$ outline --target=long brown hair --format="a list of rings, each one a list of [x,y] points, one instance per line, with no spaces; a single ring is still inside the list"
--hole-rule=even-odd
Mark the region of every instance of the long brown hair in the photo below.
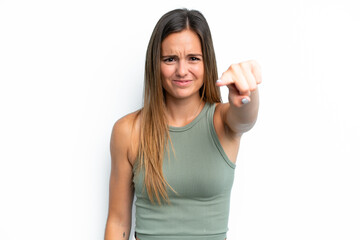
[[[169,135],[168,122],[165,113],[165,92],[162,86],[160,67],[161,55],[161,44],[164,39],[172,33],[181,32],[182,30],[189,29],[197,33],[201,43],[204,66],[204,85],[200,88],[199,93],[203,100],[210,103],[221,102],[221,98],[219,88],[214,85],[218,77],[215,55],[212,39],[209,27],[205,18],[198,10],[177,9],[169,12],[162,16],[156,25],[154,29],[148,45],[146,56],[144,83],[144,92],[143,107],[141,110],[141,125],[140,129],[139,160],[138,168],[144,168],[144,181],[148,196],[151,202],[154,203],[154,195],[159,205],[161,205],[161,199],[169,202],[167,191],[167,187],[174,191],[164,177],[162,167],[164,150],[169,151],[168,141],[170,140]]]

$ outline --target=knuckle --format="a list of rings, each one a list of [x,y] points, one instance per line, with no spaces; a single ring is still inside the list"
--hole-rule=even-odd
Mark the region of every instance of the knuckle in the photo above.
[[[261,65],[258,63],[260,62],[254,61],[254,65],[257,69],[261,71]]]
[[[229,73],[228,71],[224,72],[223,71],[221,78],[227,78],[227,77]]]
[[[260,69],[260,67],[259,63],[255,60],[251,60],[247,61],[247,62],[249,66],[249,68],[255,68]]]
[[[253,66],[253,63],[252,65],[251,61],[252,60],[241,63],[241,68],[246,71],[251,71],[251,70]]]
[[[248,61],[245,61],[238,64],[242,67],[244,67],[246,66],[250,63]]]
[[[250,63],[248,64],[254,65],[258,65],[257,61],[252,59],[248,61]]]
[[[256,85],[252,85],[250,88],[250,92],[252,92],[256,90],[257,89]]]
[[[239,68],[238,64],[231,64],[229,68],[230,70],[234,71],[238,69]]]
[[[246,93],[250,92],[250,88],[246,86],[242,86],[240,90],[241,92]]]

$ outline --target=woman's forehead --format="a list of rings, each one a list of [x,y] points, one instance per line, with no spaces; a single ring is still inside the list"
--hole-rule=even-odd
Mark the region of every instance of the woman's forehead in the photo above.
[[[183,53],[190,54],[201,54],[201,43],[199,38],[197,34],[194,32],[190,30],[184,30],[182,31],[177,33],[173,33],[167,36],[163,41],[161,45],[162,55],[172,55],[185,54]]]

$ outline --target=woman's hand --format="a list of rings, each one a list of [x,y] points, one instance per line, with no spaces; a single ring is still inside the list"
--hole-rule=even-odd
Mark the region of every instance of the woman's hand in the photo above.
[[[251,93],[257,89],[257,85],[261,83],[262,79],[260,66],[255,60],[251,60],[236,64],[232,64],[227,71],[223,73],[221,77],[215,84],[220,87],[226,85],[229,89],[229,103],[236,107],[240,107],[250,102],[251,100]]]

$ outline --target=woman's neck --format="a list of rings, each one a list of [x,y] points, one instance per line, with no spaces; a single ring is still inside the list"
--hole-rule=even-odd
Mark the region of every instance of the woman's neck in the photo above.
[[[174,99],[170,97],[166,97],[166,115],[168,120],[168,124],[171,126],[178,127],[184,126],[186,125],[196,118],[196,117],[201,111],[204,105],[204,101],[199,97],[201,96],[195,96],[191,98],[179,99]]]

